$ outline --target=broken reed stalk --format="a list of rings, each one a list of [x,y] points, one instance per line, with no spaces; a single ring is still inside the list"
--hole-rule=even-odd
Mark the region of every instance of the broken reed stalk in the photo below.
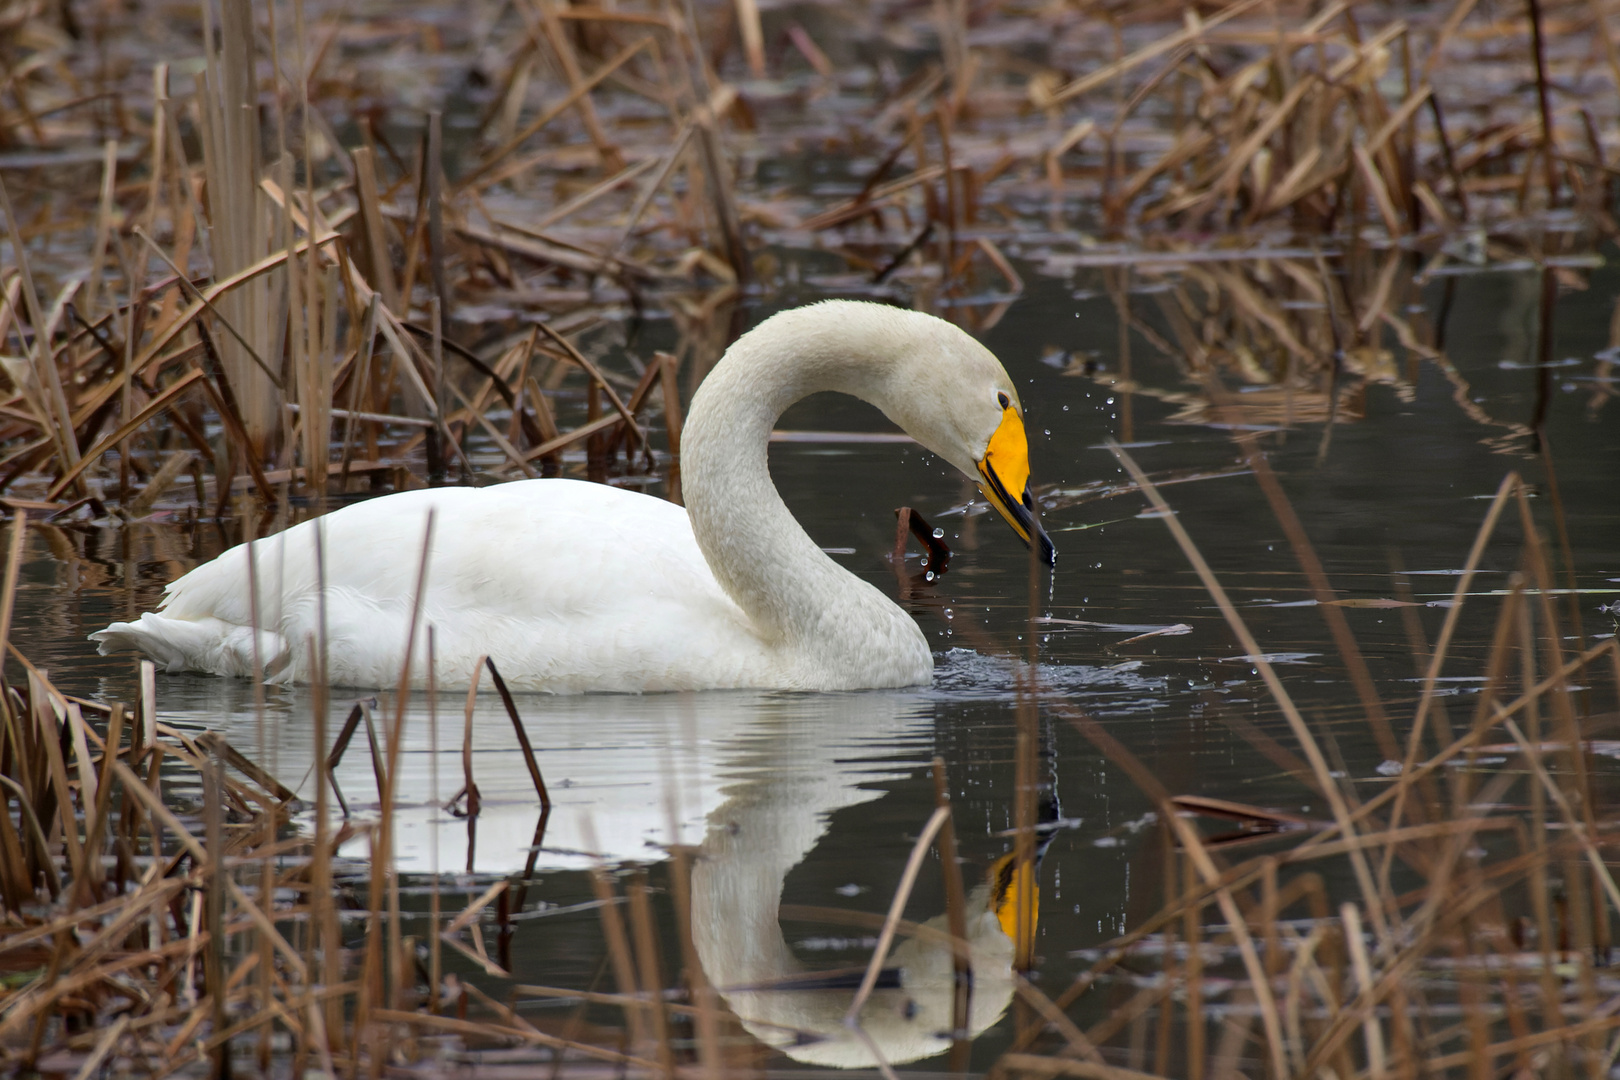
[[[914,845],[891,904],[884,926],[859,988],[845,1016],[845,1025],[853,1029],[858,1028],[861,1011],[872,992],[894,938],[896,924],[899,920],[921,867],[922,861],[938,833],[945,827],[951,816],[949,806],[939,806],[931,815]]]
[[[442,921],[441,874],[438,827],[440,819],[439,732],[437,705],[437,663],[436,628],[431,622],[428,627],[428,673],[427,696],[429,731],[429,745],[433,751],[430,762],[430,805],[433,809],[430,821],[430,897],[428,943],[429,951],[427,1008],[430,1013],[439,1014],[442,1004],[443,972],[441,939]]]
[[[964,945],[967,939],[966,916],[966,894],[958,858],[954,819],[950,814],[949,786],[944,759],[936,755],[932,764],[936,810],[944,810],[948,813],[940,831],[940,854],[945,888],[948,930],[957,944],[953,949],[953,971],[960,998],[954,1008],[955,1032],[965,1031],[966,1013],[971,986],[971,953]]]
[[[690,873],[691,849],[678,845],[671,850],[670,875],[674,912],[684,977],[690,996],[696,1003],[694,1025],[699,1061],[707,1075],[726,1079],[721,1042],[721,1016],[718,996],[704,973],[692,935]]]
[[[651,996],[658,988],[641,986],[615,889],[604,867],[598,863],[591,869],[591,884],[599,906],[600,921],[618,992],[624,1003],[624,1013],[631,1046],[644,1057],[650,1045],[653,1024]]]
[[[527,770],[533,783],[543,812],[550,813],[551,801],[526,730],[512,696],[491,657],[485,656],[482,661],[489,673],[512,725],[521,750]]]
[[[16,592],[27,539],[28,516],[26,510],[17,510],[13,519],[3,576],[0,580],[0,663],[10,642],[10,628],[15,609]],[[10,702],[0,702],[0,710],[9,720]]]

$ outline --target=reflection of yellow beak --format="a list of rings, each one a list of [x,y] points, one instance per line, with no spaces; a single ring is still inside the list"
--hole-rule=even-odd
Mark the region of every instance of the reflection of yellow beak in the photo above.
[[[1028,933],[1033,934],[1038,920],[1038,905],[1039,889],[1034,880],[1032,865],[1017,866],[1015,853],[1008,853],[1000,858],[990,869],[991,905],[998,922],[1008,937],[1017,940],[1018,911],[1020,904],[1027,904]]]
[[[1038,540],[1041,560],[1048,566],[1055,565],[1055,549],[1049,537],[1035,520],[1033,496],[1029,487],[1028,447],[1024,425],[1014,406],[1005,407],[1002,421],[991,438],[983,457],[978,463],[982,493],[1027,545]]]

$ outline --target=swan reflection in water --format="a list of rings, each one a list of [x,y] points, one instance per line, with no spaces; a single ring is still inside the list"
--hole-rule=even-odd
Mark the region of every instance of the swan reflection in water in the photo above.
[[[870,729],[870,694],[827,700],[822,724],[765,723],[750,747],[733,759],[736,780],[725,789],[726,800],[708,813],[706,834],[692,873],[692,938],[705,974],[750,1034],[800,1062],[842,1068],[866,1068],[877,1064],[870,1047],[843,1023],[860,977],[817,981],[792,952],[777,921],[786,877],[826,835],[831,812],[877,798],[883,792],[860,785],[880,777],[852,770],[847,760],[849,733]],[[901,1064],[944,1052],[952,1043],[955,977],[945,914],[923,924],[939,933],[907,939],[888,957],[888,984],[874,992],[860,1014],[861,1027],[887,1063]],[[1014,986],[1015,877],[1011,855],[999,859],[985,883],[971,891],[965,908],[973,979],[965,1034],[972,1039],[996,1023],[1009,1006]]]
[[[472,716],[473,773],[482,795],[482,811],[471,825],[446,813],[432,798],[435,761],[440,801],[455,793],[462,781],[460,695],[443,695],[438,707],[438,754],[433,754],[425,705],[417,695],[406,718],[395,809],[396,865],[401,872],[503,874],[584,869],[597,864],[662,860],[667,844],[701,842],[691,879],[692,934],[706,978],[753,1036],[800,1062],[848,1068],[873,1066],[872,1052],[843,1025],[859,979],[809,980],[778,924],[785,878],[826,837],[832,813],[881,798],[889,786],[925,768],[932,756],[935,701],[924,693],[896,691],[809,695],[738,692],[517,698],[553,802],[542,845],[535,848],[536,795],[509,719],[494,693],[479,694]],[[887,1062],[911,1061],[948,1050],[953,1019],[954,974],[943,914],[928,922],[942,932],[899,943],[887,961],[888,974],[861,1013],[863,1026]],[[1013,918],[1010,860],[1002,859],[988,882],[971,891],[967,907],[973,976],[967,1033],[977,1036],[999,1020],[1013,995]],[[266,724],[278,776],[313,799],[307,694],[291,689],[279,701],[298,721]],[[352,741],[334,775],[357,819],[375,818],[377,788],[364,729]],[[240,702],[224,734],[234,745],[251,751],[259,734],[251,709]],[[199,680],[197,690],[218,695],[234,685],[224,680]],[[349,704],[334,703],[327,731],[338,731]],[[352,841],[341,854],[364,859],[367,841]],[[215,718],[231,711],[216,700],[198,710]],[[379,727],[393,704],[385,701],[376,710]],[[799,975],[791,989],[769,988]]]

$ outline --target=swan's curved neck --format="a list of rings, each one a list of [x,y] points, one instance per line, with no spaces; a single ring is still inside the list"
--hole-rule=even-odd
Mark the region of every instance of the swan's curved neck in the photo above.
[[[871,589],[824,554],[788,511],[770,478],[767,455],[770,432],[784,409],[807,395],[827,389],[848,392],[883,408],[897,353],[906,350],[887,319],[866,317],[858,310],[839,320],[793,318],[798,312],[776,317],[736,342],[705,379],[694,398],[682,442],[682,482],[695,537],[722,588],[748,613],[764,636],[791,644],[794,637],[835,628],[830,622],[851,606],[869,605]]]

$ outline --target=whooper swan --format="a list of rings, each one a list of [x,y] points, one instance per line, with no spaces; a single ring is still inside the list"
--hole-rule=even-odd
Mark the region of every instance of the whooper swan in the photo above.
[[[272,682],[309,682],[324,605],[325,679],[334,686],[397,686],[404,665],[428,516],[435,522],[418,626],[434,626],[439,687],[467,686],[479,655],[491,655],[512,689],[558,692],[771,688],[822,691],[916,685],[929,682],[934,665],[926,639],[908,613],[822,552],[786,509],[769,475],[766,446],[775,421],[789,405],[816,391],[841,390],[875,405],[921,444],[972,477],[1006,522],[1051,565],[1053,546],[1033,518],[1026,438],[1016,388],[993,354],[960,329],[936,317],[867,302],[828,301],[776,314],[734,342],[695,393],[682,439],[681,473],[686,508],[643,494],[563,478],[411,491],[350,505],[252,545],[239,545],[169,584],[159,610],[91,634],[103,653],[133,646],[170,670],[245,676],[253,674],[255,613],[260,663]],[[425,632],[417,632],[410,680],[425,681]]]

